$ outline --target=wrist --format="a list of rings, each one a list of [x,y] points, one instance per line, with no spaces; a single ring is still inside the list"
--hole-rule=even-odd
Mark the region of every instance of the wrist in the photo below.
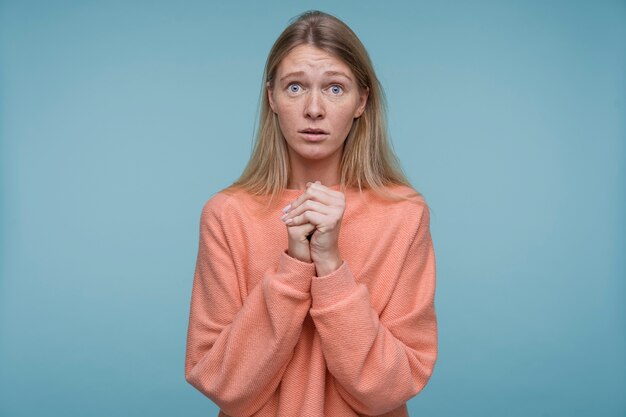
[[[318,277],[325,276],[329,275],[338,269],[343,264],[343,260],[338,256],[334,256],[321,260],[316,260],[315,264],[317,275]]]
[[[287,254],[293,258],[297,259],[303,262],[311,263],[312,262],[308,245],[294,244],[291,243],[288,245]]]

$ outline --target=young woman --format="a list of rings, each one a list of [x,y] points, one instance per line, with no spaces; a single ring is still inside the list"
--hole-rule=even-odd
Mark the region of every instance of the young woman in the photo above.
[[[185,366],[185,379],[220,407],[220,416],[353,416],[368,415],[407,416],[406,401],[422,390],[432,374],[437,357],[437,322],[434,304],[435,286],[435,259],[429,227],[429,209],[424,199],[408,183],[388,142],[381,89],[364,46],[345,24],[329,14],[315,11],[301,14],[277,39],[267,59],[260,122],[255,149],[244,173],[234,184],[210,198],[201,213],[199,247],[192,291]]]

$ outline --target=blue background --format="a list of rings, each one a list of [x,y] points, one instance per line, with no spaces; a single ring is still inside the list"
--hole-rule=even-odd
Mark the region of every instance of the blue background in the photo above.
[[[431,205],[438,274],[436,301],[440,334],[440,353],[433,377],[423,392],[409,402],[412,416],[624,416],[626,412],[626,242],[626,6],[623,1],[477,2],[430,1],[260,2],[67,2],[3,1],[0,5],[0,159],[1,167],[0,416],[216,416],[217,408],[184,380],[184,357],[188,315],[202,203],[240,174],[250,154],[265,59],[273,42],[292,17],[314,7],[337,15],[354,29],[368,49],[387,94],[392,142],[409,176]]]

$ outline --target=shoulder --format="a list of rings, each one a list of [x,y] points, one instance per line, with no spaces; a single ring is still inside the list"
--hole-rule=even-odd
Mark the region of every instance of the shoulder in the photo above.
[[[381,208],[387,212],[397,214],[405,217],[420,218],[425,215],[428,216],[429,212],[429,207],[424,196],[413,188],[405,185],[390,185],[385,187],[384,191],[389,194],[388,196],[380,195],[373,191],[370,193],[374,195],[372,198]]]
[[[428,215],[429,211],[429,207],[424,196],[420,193],[411,187],[406,186],[402,185],[403,186],[398,186],[398,193],[406,198],[406,200],[402,202],[406,208],[408,210],[415,214],[419,215],[420,217],[425,214]]]
[[[404,197],[408,203],[413,204],[426,204],[425,197],[420,193],[412,187],[404,185],[390,185],[385,187],[385,189],[394,194]]]
[[[212,219],[221,220],[224,213],[232,212],[232,208],[238,206],[241,202],[242,198],[245,198],[240,190],[234,190],[227,189],[218,191],[214,194],[206,201],[202,207],[202,220],[208,220]]]
[[[402,233],[407,233],[406,237],[411,237],[411,241],[423,241],[423,238],[430,235],[430,208],[424,196],[411,187],[401,185],[392,187],[392,192],[405,198],[399,201],[391,203],[389,211],[395,214],[390,216],[396,218],[397,222],[401,225]]]
[[[234,216],[237,217],[246,216],[253,207],[261,203],[262,198],[253,196],[244,190],[240,189],[227,188],[217,192],[208,199],[204,204],[202,210],[202,218],[206,220],[213,219],[220,221],[227,221]]]
[[[424,196],[413,188],[405,185],[395,185],[385,187],[390,193],[400,198],[397,200],[386,200],[382,203],[384,206],[390,222],[397,221],[408,233],[416,234],[420,231],[424,232],[430,229],[430,208]]]
[[[424,223],[428,223],[429,215],[429,208],[423,195],[411,187],[403,185],[388,185],[380,190],[368,189],[360,191],[352,189],[346,194],[347,202],[344,218],[350,221],[355,221],[364,227],[370,227],[374,225],[382,230],[391,230],[398,234],[402,234],[414,232]]]
[[[202,215],[211,215],[219,217],[224,207],[231,203],[228,201],[233,197],[220,191],[218,191],[211,196],[204,204],[202,208]]]

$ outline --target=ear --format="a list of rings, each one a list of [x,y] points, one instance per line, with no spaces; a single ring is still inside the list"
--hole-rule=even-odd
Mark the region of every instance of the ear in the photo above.
[[[355,118],[356,118],[360,117],[363,113],[365,109],[367,102],[369,94],[369,87],[364,88],[366,89],[360,91],[359,94],[359,104],[355,113]]]
[[[275,108],[275,106],[273,98],[273,91],[271,87],[269,80],[267,83],[266,81],[266,87],[269,103],[272,112],[276,113]]]

